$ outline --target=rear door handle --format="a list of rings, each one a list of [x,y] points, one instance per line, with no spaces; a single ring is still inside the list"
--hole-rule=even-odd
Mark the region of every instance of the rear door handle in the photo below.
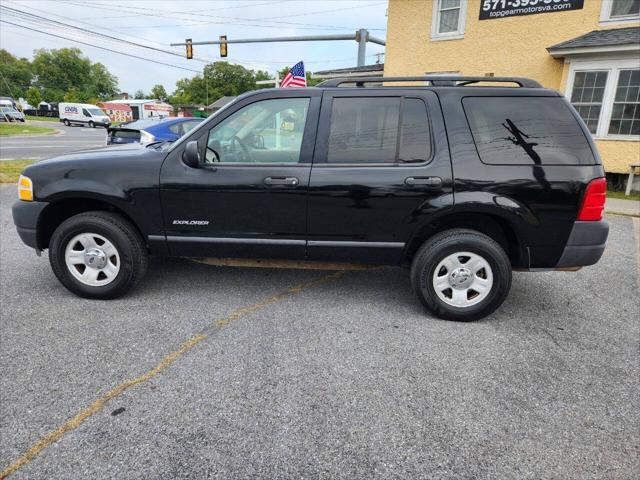
[[[266,177],[263,181],[265,185],[288,185],[295,186],[299,184],[299,179],[295,177]]]
[[[442,179],[439,177],[409,177],[405,179],[405,185],[423,185],[433,187],[440,187],[442,184]]]

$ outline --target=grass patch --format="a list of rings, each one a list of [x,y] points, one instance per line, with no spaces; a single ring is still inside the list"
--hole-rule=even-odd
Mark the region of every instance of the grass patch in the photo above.
[[[39,126],[28,125],[20,123],[19,124],[13,123],[0,123],[0,136],[32,135],[33,134],[43,134],[54,133],[56,130],[52,128]]]
[[[629,200],[640,200],[640,192],[631,192],[629,196],[625,196],[625,192],[623,191],[617,191],[607,190],[606,195],[607,198],[611,198]]]
[[[33,115],[25,115],[26,120],[33,120],[50,122],[59,123],[59,118],[57,117],[36,116]]]
[[[16,183],[23,169],[34,162],[34,160],[5,160],[7,161],[0,160],[0,183]]]

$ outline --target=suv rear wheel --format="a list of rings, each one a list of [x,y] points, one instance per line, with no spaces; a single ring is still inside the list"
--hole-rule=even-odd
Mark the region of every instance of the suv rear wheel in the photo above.
[[[49,258],[53,271],[62,284],[70,291],[84,298],[109,299],[119,297],[134,287],[145,274],[147,266],[147,254],[145,246],[139,234],[133,225],[122,216],[108,212],[94,211],[80,214],[67,219],[55,230],[50,243]]]
[[[472,321],[489,315],[501,305],[507,296],[511,285],[511,265],[508,257],[500,245],[489,237],[479,232],[466,229],[452,229],[435,235],[423,244],[414,257],[411,269],[411,279],[414,290],[427,310],[439,317],[450,320],[465,321]]]

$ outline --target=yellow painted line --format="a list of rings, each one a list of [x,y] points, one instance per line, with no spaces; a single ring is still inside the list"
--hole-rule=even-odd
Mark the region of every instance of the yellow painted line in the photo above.
[[[176,360],[207,338],[208,334],[200,333],[182,343],[180,347],[167,355],[152,369],[145,373],[118,385],[96,400],[87,408],[81,411],[58,428],[42,437],[19,458],[3,470],[0,474],[0,480],[4,479],[31,461],[46,448],[61,439],[64,435],[80,426],[88,418],[102,410],[108,401],[122,394],[125,390],[151,379],[169,367]],[[343,276],[343,271],[328,274],[314,281],[299,284],[271,297],[266,298],[260,302],[234,310],[223,319],[215,321],[215,325],[221,328],[240,318],[291,296],[297,294],[310,287],[333,279],[337,279]]]

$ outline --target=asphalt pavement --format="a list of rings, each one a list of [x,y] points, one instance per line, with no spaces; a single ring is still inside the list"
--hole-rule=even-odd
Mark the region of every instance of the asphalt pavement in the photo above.
[[[23,159],[41,160],[73,151],[105,146],[106,138],[106,129],[101,127],[92,128],[81,126],[71,126],[67,127],[58,122],[36,121],[27,121],[27,124],[48,127],[59,130],[57,134],[43,135],[33,135],[0,137],[0,160]]]
[[[511,295],[492,317],[470,324],[441,321],[426,314],[411,291],[407,270],[395,268],[345,272],[342,276],[320,271],[214,267],[179,259],[151,262],[147,277],[131,295],[115,301],[90,301],[73,296],[56,281],[46,259],[20,243],[9,215],[16,187],[0,187],[0,283],[2,304],[0,334],[0,470],[19,465],[10,478],[41,479],[309,478],[552,479],[638,479],[640,434],[639,356],[640,322],[638,218],[608,215],[612,233],[600,264],[577,272],[515,273]]]

